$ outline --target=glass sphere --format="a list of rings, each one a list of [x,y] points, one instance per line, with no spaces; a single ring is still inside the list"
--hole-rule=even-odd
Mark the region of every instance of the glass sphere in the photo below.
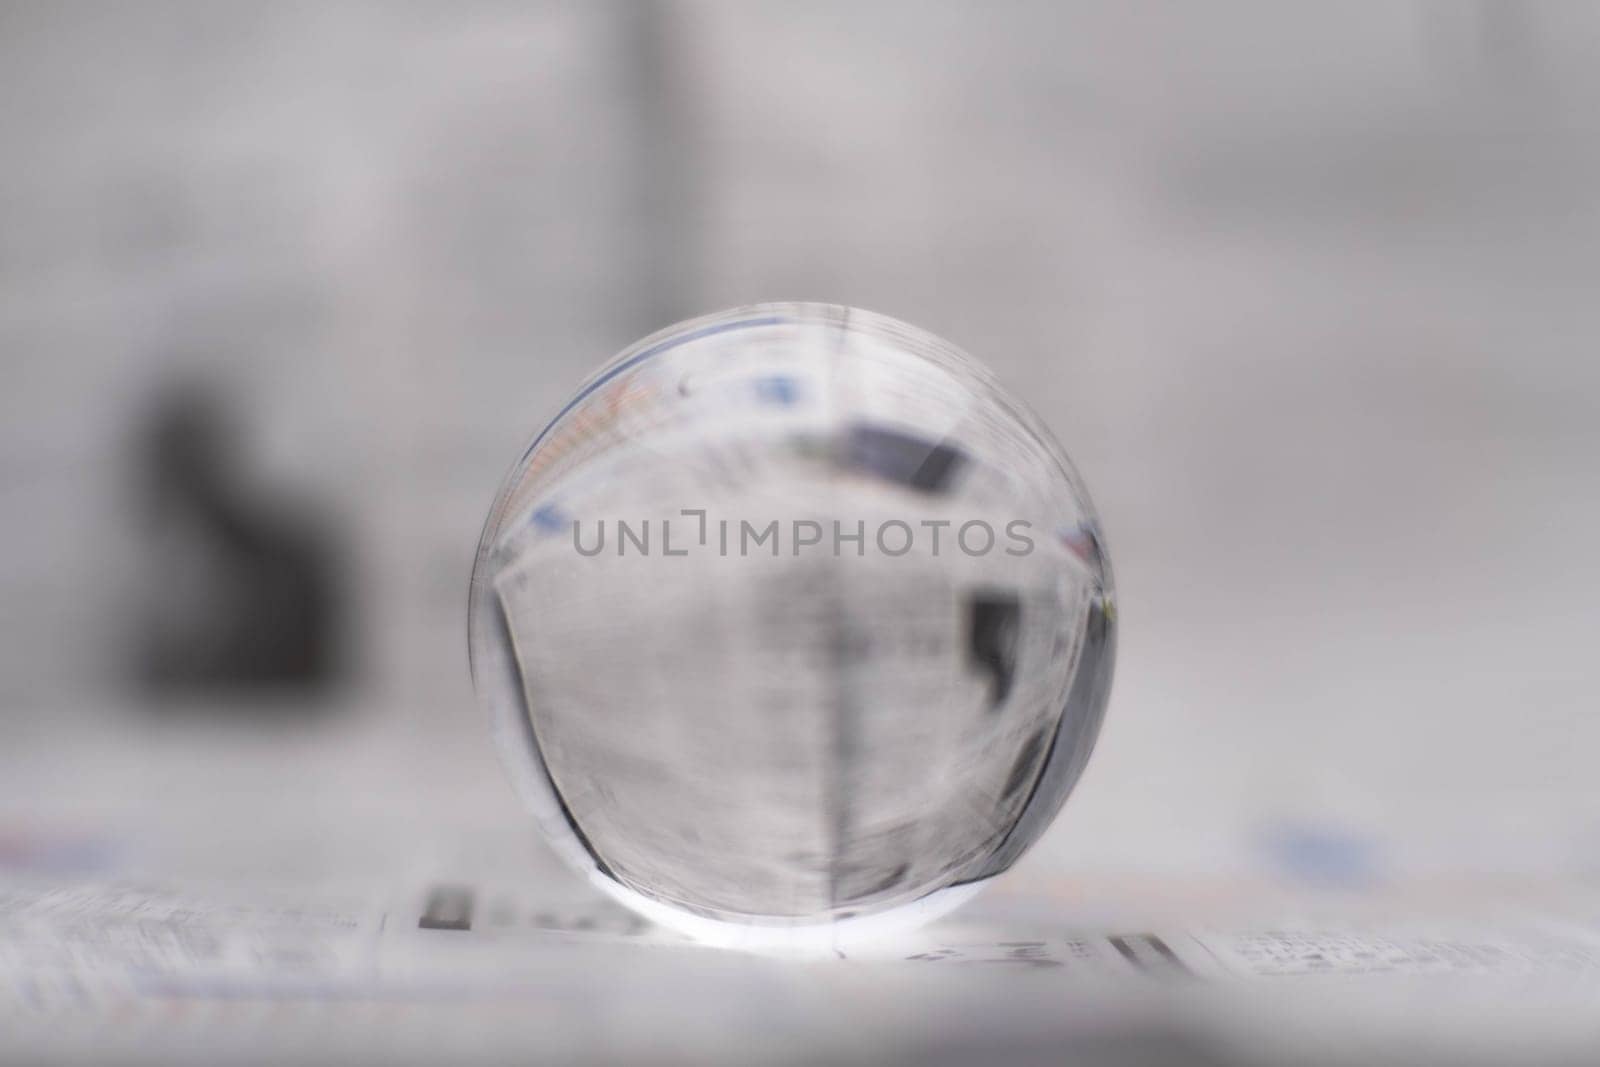
[[[892,318],[834,305],[768,303],[684,322],[638,342],[594,373],[529,445],[499,491],[482,535],[472,579],[469,626],[474,682],[515,785],[556,849],[600,887],[652,919],[708,941],[749,947],[831,945],[914,923],[946,910],[1010,865],[1042,834],[1082,771],[1099,729],[1112,674],[1114,627],[1111,574],[1096,519],[1079,477],[1046,429],[980,366],[945,341]]]

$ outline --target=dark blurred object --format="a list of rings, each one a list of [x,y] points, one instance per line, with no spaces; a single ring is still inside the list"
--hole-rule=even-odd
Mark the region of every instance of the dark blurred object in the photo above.
[[[272,687],[312,690],[326,688],[338,675],[337,623],[339,607],[333,575],[331,542],[315,523],[256,488],[237,454],[235,438],[219,398],[201,389],[185,385],[164,395],[145,421],[136,452],[149,531],[138,581],[140,596],[132,642],[138,679],[151,694],[177,695],[187,691]]]

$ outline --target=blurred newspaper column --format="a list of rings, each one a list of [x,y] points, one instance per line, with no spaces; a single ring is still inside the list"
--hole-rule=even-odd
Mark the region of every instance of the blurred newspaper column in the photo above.
[[[338,583],[351,608],[357,674],[386,707],[467,707],[461,611],[478,526],[502,467],[576,379],[625,341],[694,310],[697,267],[691,155],[673,7],[651,4],[416,7],[286,5],[247,9],[181,2],[122,7],[10,8],[0,19],[0,141],[10,162],[0,177],[0,332],[8,378],[0,403],[0,488],[7,517],[0,539],[0,685],[8,716],[119,693],[138,616],[127,609],[145,557],[134,533],[141,504],[129,455],[142,416],[183,383],[198,382],[238,412],[229,428],[269,493],[285,489],[339,522],[354,550]]]

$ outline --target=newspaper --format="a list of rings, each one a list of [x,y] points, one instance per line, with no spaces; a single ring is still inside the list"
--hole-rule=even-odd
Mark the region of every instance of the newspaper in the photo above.
[[[1599,1043],[1589,1021],[1600,989],[1600,890],[1581,868],[1491,877],[1453,873],[1447,856],[1419,869],[1298,865],[1268,876],[1248,854],[1161,872],[1133,857],[1056,869],[1023,863],[956,912],[915,932],[797,957],[713,949],[646,922],[594,889],[546,849],[498,775],[478,718],[465,715],[456,730],[415,738],[388,725],[381,708],[299,732],[153,731],[145,724],[102,716],[73,741],[0,749],[0,791],[10,816],[0,824],[0,1062],[168,1064],[834,1063],[1557,1064],[1591,1062]],[[1373,849],[1403,856],[1412,846],[1380,840]]]
[[[514,1053],[551,1062],[777,1062],[938,1060],[941,1051],[983,1049],[988,1062],[1028,1062],[1036,1050],[1140,1048],[1159,1038],[1167,1062],[1347,1062],[1474,1062],[1473,1045],[1505,1051],[1509,1032],[1520,1062],[1556,1062],[1593,1046],[1563,1018],[1600,993],[1600,932],[1556,908],[1493,926],[1456,917],[1176,926],[1076,927],[1066,911],[1042,919],[1041,900],[1008,894],[913,936],[824,959],[773,958],[698,947],[581,888],[565,894],[457,880],[373,895],[97,883],[6,888],[0,895],[0,1031],[9,1060],[414,1062],[445,1055],[453,1062],[494,1062]],[[1405,1004],[1417,1025],[1399,1028],[1373,1004]],[[1359,1029],[1329,1046],[1325,1030],[1353,1016]],[[1248,1009],[1273,1004],[1269,1021]]]

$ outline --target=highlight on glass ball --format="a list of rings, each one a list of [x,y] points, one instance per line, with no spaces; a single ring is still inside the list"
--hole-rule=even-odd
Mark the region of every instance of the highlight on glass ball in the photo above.
[[[768,303],[684,322],[640,341],[597,370],[534,438],[500,489],[483,532],[472,580],[469,628],[474,680],[514,783],[556,850],[600,887],[650,919],[709,942],[753,948],[827,946],[905,928],[951,909],[1012,864],[1045,830],[1081,774],[1098,732],[1111,681],[1115,626],[1111,572],[1094,513],[1079,476],[1045,427],[966,354],[924,331],[887,317],[837,305]]]

